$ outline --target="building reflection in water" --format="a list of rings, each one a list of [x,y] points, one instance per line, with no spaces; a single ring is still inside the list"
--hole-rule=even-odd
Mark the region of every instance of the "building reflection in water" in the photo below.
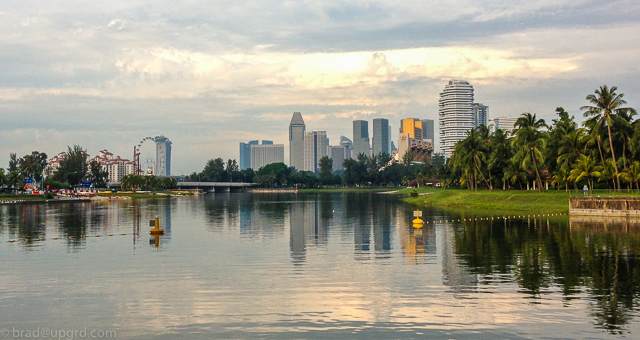
[[[309,247],[326,245],[329,231],[328,224],[332,217],[330,214],[333,212],[332,205],[321,205],[316,195],[315,199],[295,201],[290,204],[289,223],[290,221],[290,249],[292,260],[294,264],[300,264],[304,262],[306,258],[306,252]],[[320,218],[320,211],[323,211],[323,219]]]

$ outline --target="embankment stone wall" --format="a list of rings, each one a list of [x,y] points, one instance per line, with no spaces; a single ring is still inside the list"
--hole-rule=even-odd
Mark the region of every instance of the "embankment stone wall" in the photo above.
[[[581,215],[604,216],[629,216],[640,217],[640,198],[636,197],[573,197],[569,199],[569,209],[570,215]]]

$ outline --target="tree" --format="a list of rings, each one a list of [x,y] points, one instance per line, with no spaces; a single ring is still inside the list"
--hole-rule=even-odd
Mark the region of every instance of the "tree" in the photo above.
[[[108,172],[104,170],[102,164],[96,160],[92,160],[89,164],[89,170],[88,179],[93,182],[95,187],[99,187],[101,188],[106,186],[106,182],[108,177]]]
[[[593,183],[592,178],[600,176],[603,168],[604,167],[596,165],[595,160],[592,159],[591,156],[581,155],[579,160],[574,166],[573,170],[571,170],[569,179],[577,183],[582,180],[587,180],[589,184],[590,190],[593,190]]]
[[[333,167],[333,163],[332,159],[327,156],[323,156],[319,161],[320,173],[320,178],[323,184],[325,185],[329,184],[332,180]]]
[[[290,168],[280,161],[279,163],[272,163],[265,166],[260,169],[256,174],[254,178],[254,181],[264,186],[272,187],[277,185],[282,186],[288,185],[288,182],[291,171]]]
[[[638,190],[640,190],[640,186],[638,184],[640,180],[640,162],[636,161],[635,161],[623,172],[620,175],[625,181],[631,183],[635,183]],[[631,188],[633,188],[633,185],[631,185]]]
[[[8,170],[9,173],[13,172],[18,170],[18,161],[16,153],[10,153],[10,158]]]
[[[611,128],[618,114],[622,111],[627,111],[632,110],[635,114],[635,110],[631,108],[623,108],[622,106],[626,104],[626,102],[623,98],[625,94],[616,94],[617,87],[615,86],[608,88],[605,84],[598,89],[595,90],[595,94],[589,94],[586,98],[592,105],[583,106],[580,110],[585,110],[584,116],[596,119],[600,124],[607,127],[611,154],[613,159],[613,163],[617,182],[618,190],[620,189],[620,180],[615,156],[613,138]]]
[[[239,172],[239,167],[236,160],[234,159],[228,159],[226,167],[226,172],[228,176],[228,181],[233,182],[234,173],[235,174]]]
[[[585,137],[586,133],[583,129],[577,129],[563,136],[559,143],[557,162],[561,169],[569,170],[574,163],[581,157],[584,146],[583,141]]]
[[[201,181],[208,181],[215,182],[220,180],[223,175],[225,171],[225,164],[223,158],[218,158],[214,159],[211,159],[206,163],[201,175]]]
[[[71,186],[77,186],[86,176],[88,171],[87,158],[88,154],[78,145],[74,145],[74,147],[68,147],[67,156],[60,162],[59,167],[54,175],[56,180],[68,183]]]
[[[123,190],[127,190],[138,189],[143,185],[145,184],[145,181],[144,176],[139,175],[135,174],[130,174],[122,177],[120,185]]]
[[[0,190],[6,183],[6,176],[3,168],[0,168]]]
[[[17,169],[9,173],[6,177],[5,182],[8,188],[13,189],[15,193],[22,182],[21,180],[21,176]]]
[[[546,143],[545,134],[540,130],[547,127],[543,119],[537,119],[536,114],[524,113],[518,119],[515,124],[516,129],[514,143],[517,152],[515,157],[522,161],[522,167],[525,168],[532,164],[534,168],[539,191],[544,191],[540,176],[540,171],[539,166],[544,159],[544,154]]]
[[[167,177],[163,177],[161,180],[161,184],[160,184],[163,189],[173,189],[177,187],[177,181],[175,178]]]

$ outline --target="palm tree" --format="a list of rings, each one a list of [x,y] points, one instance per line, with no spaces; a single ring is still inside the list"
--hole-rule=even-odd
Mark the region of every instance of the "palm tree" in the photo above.
[[[17,192],[18,186],[18,185],[21,181],[21,177],[20,173],[17,170],[10,172],[6,178],[5,184],[6,182],[7,187],[14,189],[14,192]]]
[[[526,171],[520,167],[521,163],[512,158],[507,164],[506,168],[504,170],[503,181],[507,181],[514,185],[517,183],[520,185],[520,189],[522,189],[522,182],[527,181]]]
[[[463,140],[457,143],[454,150],[454,155],[457,161],[454,166],[458,165],[458,167],[471,176],[473,181],[474,181],[473,186],[475,189],[475,173],[479,174],[482,180],[486,183],[487,187],[491,190],[493,189],[491,183],[485,179],[482,169],[483,165],[486,164],[488,151],[483,139],[482,140],[480,131],[476,129],[473,129],[467,132],[467,137]]]
[[[0,168],[0,189],[5,185],[6,181],[6,176],[4,170],[5,169]]]
[[[509,140],[509,133],[501,129],[496,129],[494,133],[491,136],[491,147],[492,145],[491,155],[489,161],[489,169],[498,168],[497,172],[503,172],[509,161],[512,158],[513,154]],[[506,188],[506,181],[503,175],[503,190],[507,189]]]
[[[551,183],[555,185],[559,188],[560,183],[561,184],[565,184],[565,192],[568,192],[568,184],[569,180],[570,172],[569,168],[565,167],[561,167],[556,173],[553,177],[553,182]]]
[[[593,183],[592,178],[596,177],[600,177],[603,167],[596,165],[595,161],[590,157],[592,156],[582,155],[578,161],[574,166],[570,173],[569,179],[574,181],[576,183],[584,179],[588,181],[590,190],[593,190]]]
[[[635,160],[626,170],[626,171],[621,173],[620,176],[625,180],[630,183],[635,183],[638,190],[640,190],[640,186],[638,184],[640,180],[640,162],[636,161]]]
[[[629,148],[627,146],[634,134],[634,129],[632,124],[633,116],[636,115],[635,110],[621,110],[618,114],[615,120],[616,131],[614,134],[617,140],[621,140],[623,144],[623,149],[622,153],[623,159],[623,167],[626,168],[627,166],[627,159],[626,155]]]
[[[607,126],[610,148],[614,166],[618,189],[620,189],[620,183],[618,170],[616,162],[611,126],[619,113],[622,111],[634,110],[630,108],[625,108],[621,107],[627,102],[623,99],[624,93],[616,94],[617,87],[615,85],[609,89],[606,85],[602,85],[599,89],[595,90],[595,94],[589,94],[586,98],[592,105],[583,106],[580,110],[585,110],[584,115],[586,117],[593,117]]]
[[[558,152],[557,163],[563,168],[571,168],[569,167],[577,161],[582,153],[583,145],[583,141],[585,133],[585,129],[578,129],[564,135],[560,141],[559,146]]]
[[[522,160],[522,167],[527,169],[530,164],[533,164],[538,185],[538,190],[543,191],[542,181],[540,177],[540,173],[538,165],[544,158],[544,154],[546,143],[545,135],[540,129],[548,127],[543,119],[537,119],[536,114],[524,113],[518,119],[515,124],[516,129],[515,134],[514,145],[518,151],[516,155],[517,159]]]

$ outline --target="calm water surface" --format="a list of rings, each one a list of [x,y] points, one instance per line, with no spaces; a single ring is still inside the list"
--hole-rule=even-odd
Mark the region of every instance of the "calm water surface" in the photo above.
[[[425,209],[426,220],[443,222],[418,229],[411,227],[413,207],[399,201],[395,195],[351,194],[221,194],[166,200],[140,200],[62,205],[0,206],[0,328],[8,330],[114,330],[121,339],[296,338],[533,338],[616,339],[640,337],[638,310],[640,303],[640,226],[613,221],[596,223],[553,217],[498,219],[501,215]],[[156,240],[149,235],[149,217],[159,215],[166,234]],[[472,218],[474,222],[456,221]]]

